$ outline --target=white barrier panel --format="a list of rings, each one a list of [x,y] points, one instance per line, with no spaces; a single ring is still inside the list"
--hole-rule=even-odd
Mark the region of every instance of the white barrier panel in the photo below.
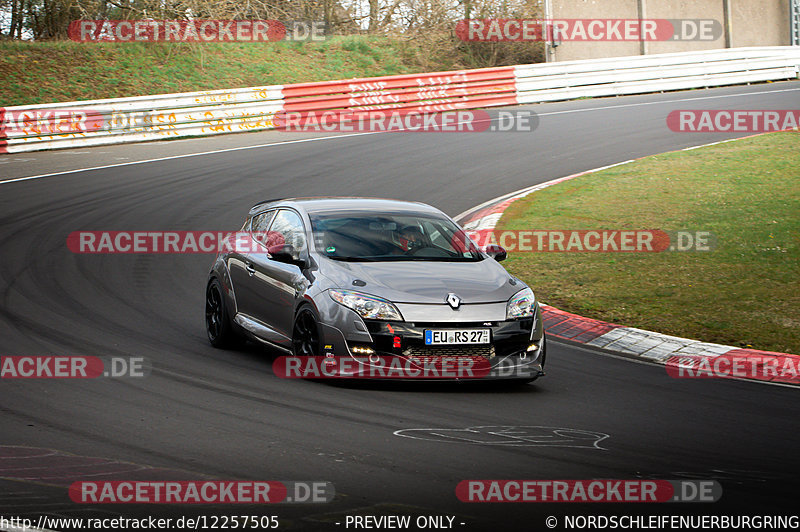
[[[520,104],[588,97],[611,96],[749,83],[797,78],[800,61],[800,47],[762,47],[718,50],[563,62],[564,63],[516,66],[517,99]]]
[[[79,147],[207,135],[268,129],[273,127],[272,117],[283,108],[282,85],[250,88],[70,102],[0,108],[0,152],[14,153],[46,149]]]

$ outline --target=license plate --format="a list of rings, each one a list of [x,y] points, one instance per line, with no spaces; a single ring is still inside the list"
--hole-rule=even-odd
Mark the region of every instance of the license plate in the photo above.
[[[455,330],[452,329],[448,330],[425,330],[425,345],[457,345],[480,344],[486,344],[490,343],[490,329],[463,329]]]

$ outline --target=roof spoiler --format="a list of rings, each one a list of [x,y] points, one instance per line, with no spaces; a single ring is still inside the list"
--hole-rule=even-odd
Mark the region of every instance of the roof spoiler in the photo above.
[[[282,201],[285,198],[276,198],[272,199],[261,201],[255,204],[250,208],[250,212],[251,212],[257,209],[257,208],[266,204]]]

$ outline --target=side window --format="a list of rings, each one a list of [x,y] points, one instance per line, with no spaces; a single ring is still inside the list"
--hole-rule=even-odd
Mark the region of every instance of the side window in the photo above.
[[[270,252],[274,248],[286,245],[291,245],[294,249],[294,256],[299,257],[301,251],[305,250],[306,239],[304,227],[300,216],[292,210],[281,209],[274,218],[267,234],[267,242],[265,243]]]
[[[275,210],[270,210],[255,216],[252,221],[251,224],[252,231],[257,232],[265,232],[268,228],[271,221],[275,213]]]
[[[251,233],[253,233],[253,238],[262,244],[265,244],[266,236],[266,232],[275,214],[276,210],[269,210],[254,216],[251,221],[250,228]]]

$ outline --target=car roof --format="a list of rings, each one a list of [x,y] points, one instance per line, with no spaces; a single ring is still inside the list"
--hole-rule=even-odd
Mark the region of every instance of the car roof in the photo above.
[[[310,213],[334,212],[338,211],[345,212],[362,211],[367,212],[393,212],[441,214],[439,210],[429,205],[423,203],[380,198],[346,197],[301,197],[276,200],[270,200],[258,203],[251,208],[250,213],[252,215],[265,210],[281,206],[292,207],[298,207]]]

